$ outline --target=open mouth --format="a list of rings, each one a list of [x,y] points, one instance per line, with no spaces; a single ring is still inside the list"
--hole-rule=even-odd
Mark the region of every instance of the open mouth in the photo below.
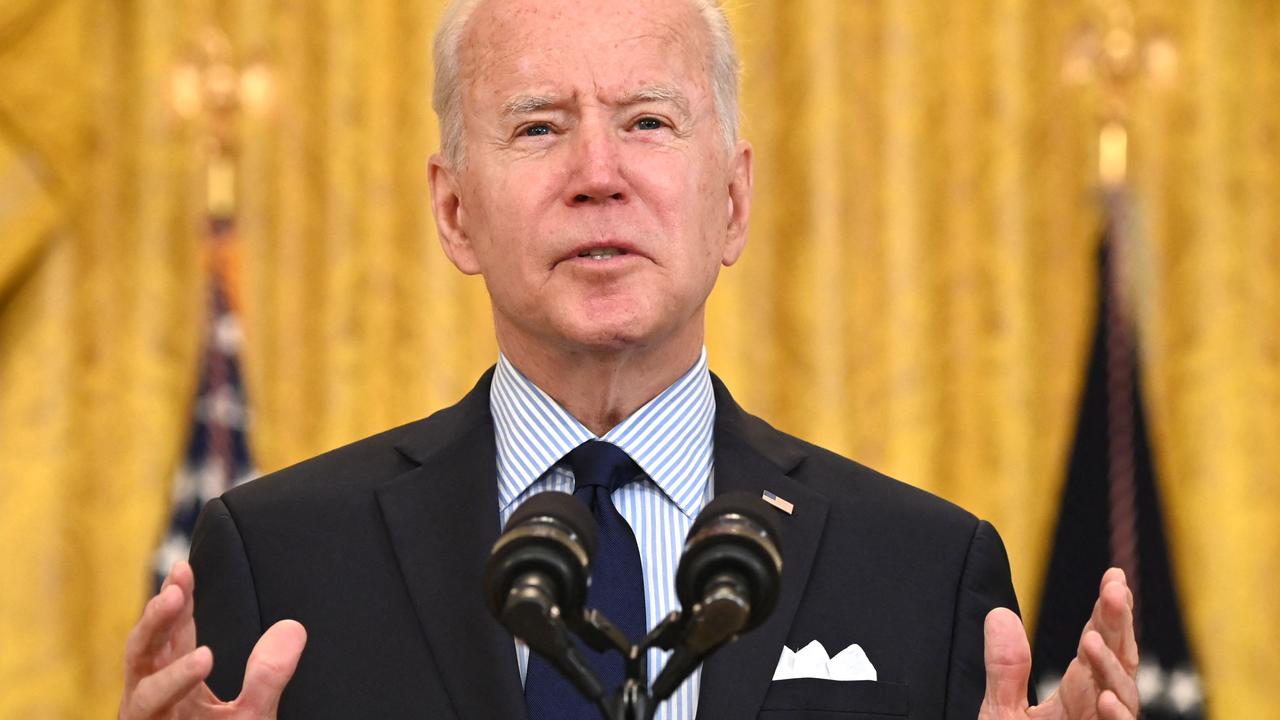
[[[577,255],[581,258],[590,258],[594,260],[602,260],[628,254],[626,251],[618,248],[593,248],[582,252]]]

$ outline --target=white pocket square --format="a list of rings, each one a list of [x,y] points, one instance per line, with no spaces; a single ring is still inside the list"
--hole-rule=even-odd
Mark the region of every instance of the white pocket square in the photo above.
[[[877,672],[860,646],[854,643],[833,657],[829,657],[825,648],[818,640],[814,640],[797,652],[784,646],[773,680],[812,678],[839,681],[877,681]]]

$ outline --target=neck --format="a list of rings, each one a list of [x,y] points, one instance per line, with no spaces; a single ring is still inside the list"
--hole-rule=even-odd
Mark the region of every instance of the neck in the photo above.
[[[549,348],[544,344],[519,342],[499,332],[498,339],[502,352],[513,365],[595,435],[602,436],[672,384],[696,362],[701,352],[703,337],[700,326],[697,333],[678,342],[663,343],[661,347],[599,350],[576,348]]]

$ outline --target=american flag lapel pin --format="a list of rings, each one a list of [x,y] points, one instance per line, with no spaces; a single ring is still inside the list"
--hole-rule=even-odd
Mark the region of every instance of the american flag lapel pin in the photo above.
[[[771,491],[765,490],[762,495],[762,499],[767,503],[788,514],[793,514],[794,504],[778,496]]]

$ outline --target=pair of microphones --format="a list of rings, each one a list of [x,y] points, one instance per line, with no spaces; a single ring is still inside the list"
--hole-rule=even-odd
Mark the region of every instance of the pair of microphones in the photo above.
[[[772,508],[760,498],[741,492],[718,495],[696,516],[687,537],[674,582],[682,610],[670,613],[639,642],[632,642],[598,610],[585,607],[591,562],[597,549],[596,522],[583,502],[564,492],[544,492],[531,497],[513,513],[487,559],[484,575],[484,599],[495,618],[560,672],[610,720],[647,720],[709,654],[764,622],[777,604],[782,563]],[[626,660],[627,680],[610,695],[574,645],[573,634],[598,653],[616,649]],[[673,651],[650,688],[646,680],[645,655],[650,647]]]

